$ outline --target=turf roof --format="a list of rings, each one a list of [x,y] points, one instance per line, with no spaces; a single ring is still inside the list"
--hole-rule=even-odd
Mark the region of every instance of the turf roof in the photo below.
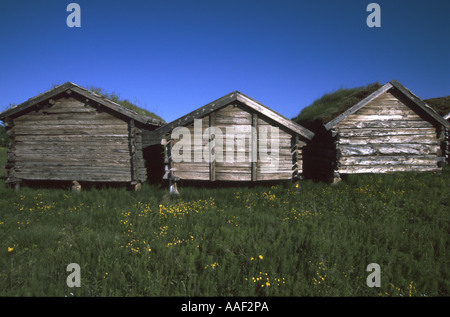
[[[450,96],[445,96],[447,97],[433,98],[424,100],[427,104],[435,110],[439,115],[444,116],[450,113]]]
[[[368,85],[352,88],[340,89],[334,92],[328,93],[317,99],[310,105],[306,107],[294,118],[292,120],[298,123],[303,124],[310,122],[318,122],[325,124],[349,108],[353,106],[383,86],[377,82]]]
[[[0,119],[23,110],[55,95],[65,91],[66,90],[74,89],[79,93],[89,98],[91,97],[99,99],[102,104],[109,106],[122,113],[124,112],[119,109],[125,109],[129,111],[127,114],[132,116],[134,119],[138,118],[138,120],[149,120],[160,126],[166,122],[163,119],[154,113],[140,107],[126,99],[121,99],[117,93],[109,93],[102,89],[94,87],[93,86],[89,88],[82,87],[70,82],[58,85],[54,85],[50,90],[39,94],[18,105],[11,105],[4,111],[0,113]]]

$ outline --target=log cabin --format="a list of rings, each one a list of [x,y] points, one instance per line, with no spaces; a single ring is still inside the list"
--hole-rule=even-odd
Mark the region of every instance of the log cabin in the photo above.
[[[148,178],[142,139],[143,131],[156,129],[164,124],[161,120],[141,115],[106,98],[72,83],[67,82],[22,103],[1,113],[0,118],[4,123],[10,139],[7,149],[7,157],[5,182],[18,188],[22,182],[30,181],[127,183],[137,188]]]
[[[302,118],[302,112],[295,120],[299,123],[311,129],[315,134],[314,139],[304,148],[304,160],[305,176],[308,178],[325,179],[332,182],[338,182],[342,175],[358,173],[386,173],[400,171],[440,171],[445,161],[445,134],[450,124],[422,100],[402,85],[396,79],[383,85],[377,83],[358,89],[348,90],[349,94],[339,101],[344,107],[334,104],[328,105],[327,109],[336,109],[326,115],[306,118]],[[327,99],[333,99],[328,94]],[[305,114],[309,111],[301,111]]]
[[[450,129],[448,128],[446,129],[446,133],[445,140],[446,144],[444,145],[445,149],[445,155],[447,163],[450,163]],[[450,125],[450,112],[442,117],[445,119]]]
[[[450,123],[450,96],[446,96],[444,97],[432,98],[424,100],[427,104],[431,106],[437,113],[443,117],[446,121]],[[450,130],[446,128],[446,132],[445,143],[443,147],[445,151],[445,155],[447,163],[449,163],[450,161]]]
[[[448,128],[446,129],[445,144],[444,146],[445,150],[445,155],[447,163],[450,163],[450,129]],[[443,117],[450,125],[450,112],[443,116]]]
[[[234,91],[151,132],[153,136],[153,143],[160,142],[164,146],[166,169],[164,179],[168,179],[170,183],[176,185],[177,181],[182,180],[216,182],[247,182],[301,179],[303,170],[302,149],[314,135],[311,131],[297,124],[238,91]]]
[[[450,129],[447,128],[445,134],[446,132],[445,139],[445,146],[444,144],[445,152],[445,157],[448,165],[450,162]],[[450,112],[443,117],[450,125]]]

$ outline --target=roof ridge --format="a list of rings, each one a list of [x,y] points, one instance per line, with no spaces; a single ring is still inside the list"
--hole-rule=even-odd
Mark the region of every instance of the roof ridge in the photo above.
[[[71,82],[65,82],[33,97],[19,104],[0,113],[0,118],[3,118],[9,115],[17,113],[26,109],[63,92],[69,90],[74,91],[97,102],[101,101],[104,105],[114,111],[118,112],[145,124],[150,123],[161,126],[166,122],[140,114],[135,111],[121,105],[102,95],[96,93]]]
[[[398,80],[393,79],[378,89],[373,92],[368,96],[363,99],[335,117],[330,121],[324,125],[327,130],[329,130],[345,118],[350,115],[357,111],[363,107],[371,101],[377,98],[382,94],[392,88],[394,88],[415,104],[425,111],[430,117],[442,125],[448,127],[449,123],[444,120],[437,112],[428,105],[419,97],[414,94],[407,88],[397,81]]]
[[[234,101],[238,101],[244,104],[248,107],[264,115],[269,118],[278,122],[290,130],[299,134],[306,138],[310,139],[314,136],[313,132],[299,124],[287,118],[275,111],[252,98],[239,91],[236,90],[225,95],[178,118],[161,127],[157,128],[157,133],[162,135],[166,133],[177,126],[188,124],[197,118],[201,117],[209,113],[217,110],[225,106]],[[243,102],[242,98],[246,99],[251,102]],[[276,119],[280,119],[285,122],[282,122]],[[265,108],[265,111],[260,111]]]

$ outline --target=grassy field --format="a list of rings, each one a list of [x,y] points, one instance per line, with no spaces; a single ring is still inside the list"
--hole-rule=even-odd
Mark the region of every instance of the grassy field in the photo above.
[[[17,193],[0,182],[0,296],[395,296],[450,296],[449,268],[450,190],[450,170],[439,173],[354,176],[336,185],[301,181],[298,188],[289,182],[270,187],[240,188],[205,188],[181,187],[181,197],[169,197],[167,188],[144,185],[141,191],[135,192],[120,188],[89,189],[76,195],[65,189],[36,189],[24,187]],[[68,288],[66,280],[70,273],[66,269],[69,263],[80,264],[81,287]],[[366,280],[370,273],[365,270],[370,263],[380,264],[381,287],[367,287]],[[4,165],[4,149],[0,149],[0,165]]]

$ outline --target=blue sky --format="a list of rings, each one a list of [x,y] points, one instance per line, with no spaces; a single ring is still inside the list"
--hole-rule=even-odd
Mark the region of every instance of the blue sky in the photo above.
[[[169,122],[234,90],[238,90],[289,118],[296,116],[300,110],[324,94],[338,89],[359,86],[376,81],[383,83],[395,78],[423,99],[450,95],[450,0],[417,1],[413,0],[311,0],[307,1],[223,0],[163,0],[157,1],[125,0],[41,0],[0,0],[0,111],[11,103],[18,104],[58,84],[70,81],[82,86],[97,86],[120,95],[157,114]],[[77,2],[81,8],[81,28],[69,28],[66,23],[67,4]],[[381,28],[368,28],[366,7],[373,1],[381,6]]]

